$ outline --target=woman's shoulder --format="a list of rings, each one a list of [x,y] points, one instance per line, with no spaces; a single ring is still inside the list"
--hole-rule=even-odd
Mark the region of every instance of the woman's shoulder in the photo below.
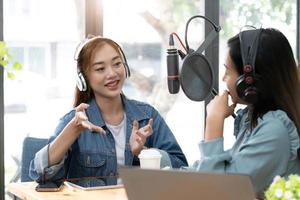
[[[269,111],[262,116],[262,117],[258,119],[258,124],[263,122],[266,121],[271,121],[273,123],[277,122],[278,123],[284,126],[288,129],[294,129],[296,128],[294,123],[289,117],[285,111],[281,110],[276,110],[272,111]]]
[[[263,117],[258,119],[258,127],[261,126],[266,125],[272,134],[270,134],[274,137],[280,137],[281,139],[286,138],[289,142],[290,146],[290,150],[295,157],[297,154],[297,150],[300,146],[299,142],[299,138],[297,129],[294,123],[289,117],[285,111],[280,110],[276,110],[274,111],[270,111],[263,115]]]
[[[283,126],[285,131],[286,132],[281,132],[282,134],[286,136],[288,135],[288,138],[290,146],[290,150],[293,159],[297,157],[297,151],[300,146],[299,139],[299,137],[297,129],[294,123],[289,117],[285,111],[281,110],[276,110],[274,111],[270,111],[265,114],[261,120],[266,120],[270,122],[272,122],[272,126],[274,126],[273,130],[279,129],[279,126]]]
[[[261,124],[265,124],[265,123],[272,127],[276,130],[277,129],[283,128],[287,132],[288,132],[290,137],[295,138],[295,136],[298,140],[298,132],[296,127],[294,123],[289,117],[285,111],[281,110],[273,110],[275,111],[270,111],[266,113],[260,118],[258,120],[258,126]]]
[[[124,101],[125,105],[126,112],[131,118],[136,119],[145,119],[156,118],[158,115],[159,117],[159,112],[151,105],[145,102],[140,101],[126,98]]]
[[[68,112],[64,114],[61,118],[61,120],[70,120],[74,117],[75,113],[75,108],[72,109]]]

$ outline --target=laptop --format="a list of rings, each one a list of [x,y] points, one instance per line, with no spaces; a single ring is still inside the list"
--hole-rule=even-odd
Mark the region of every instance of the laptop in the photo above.
[[[254,200],[255,196],[250,178],[249,176],[236,174],[222,174],[216,173],[194,172],[174,170],[156,170],[133,168],[120,168],[119,171],[121,177],[129,200],[191,200],[195,199],[212,200]]]

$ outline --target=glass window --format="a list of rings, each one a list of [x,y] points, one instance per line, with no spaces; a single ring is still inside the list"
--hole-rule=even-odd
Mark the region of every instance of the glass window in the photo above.
[[[5,128],[4,132],[5,142],[5,182],[19,181],[23,137],[29,136],[43,138],[48,138],[50,134],[54,131],[59,119],[72,107],[75,83],[76,65],[73,57],[75,48],[80,40],[84,37],[85,7],[83,1],[66,0],[62,1],[58,0],[45,0],[42,2],[38,0],[3,0],[4,14],[4,38],[15,60],[18,60],[23,66],[23,70],[16,74],[16,80],[11,80],[5,77],[4,84]]]
[[[220,35],[220,57],[219,80],[220,91],[227,89],[225,85],[222,81],[222,79],[225,69],[223,66],[225,59],[227,47],[226,43],[228,39],[237,34],[242,27],[246,25],[252,25],[259,28],[260,27],[266,28],[270,27],[278,29],[285,34],[289,41],[292,46],[294,53],[296,58],[296,33],[297,29],[296,18],[296,5],[297,1],[293,0],[282,1],[272,0],[259,1],[231,0],[220,0],[220,24],[222,28]],[[224,135],[225,133],[225,148],[230,148],[235,140],[233,134],[233,119],[234,118],[230,117],[225,120]]]
[[[192,16],[199,13],[204,15],[204,1],[177,1],[171,0],[167,1],[151,0],[146,0],[142,2],[135,0],[103,0],[104,14],[104,36],[112,38],[121,44],[127,57],[128,62],[132,73],[125,86],[125,95],[138,100],[145,101],[157,108],[160,113],[165,119],[174,134],[187,157],[190,164],[199,158],[198,144],[203,134],[204,112],[204,102],[194,102],[188,99],[182,91],[175,95],[168,94],[167,81],[166,52],[168,45],[168,38],[170,33],[177,32],[184,42],[184,33],[186,21]],[[190,26],[189,31],[189,43],[193,49],[197,48],[203,39],[204,33],[204,24],[202,19],[193,21]],[[180,49],[180,44],[176,40],[176,46]]]

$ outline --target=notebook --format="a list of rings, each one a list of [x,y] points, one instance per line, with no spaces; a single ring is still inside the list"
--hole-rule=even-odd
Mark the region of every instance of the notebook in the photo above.
[[[134,168],[121,168],[119,171],[121,177],[129,199],[130,200],[191,200],[195,199],[200,200],[200,199],[207,200],[251,200],[255,199],[252,184],[249,176],[236,174],[223,174],[215,173],[193,172],[174,170],[154,170]]]

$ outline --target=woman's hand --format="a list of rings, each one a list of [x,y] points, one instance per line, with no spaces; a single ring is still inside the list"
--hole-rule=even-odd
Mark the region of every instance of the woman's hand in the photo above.
[[[226,118],[232,114],[233,114],[236,104],[228,105],[228,98],[229,94],[228,91],[224,91],[223,94],[215,96],[215,97],[207,106],[207,114],[205,132],[205,141],[207,141],[223,137],[223,130],[224,122],[225,118]]]
[[[133,126],[131,135],[130,140],[130,144],[131,150],[134,155],[138,156],[143,148],[147,138],[149,136],[153,133],[152,127],[153,121],[153,119],[150,119],[147,125],[141,128],[139,128],[139,125],[137,121],[136,120],[133,122]]]
[[[85,112],[85,111],[89,106],[88,104],[82,103],[80,105],[76,107],[76,112],[74,117],[72,120],[72,121],[75,125],[80,131],[80,132],[85,129],[88,129],[93,132],[105,133],[104,129],[102,129],[102,127],[97,126],[93,124],[89,121],[87,116]]]
[[[228,103],[229,92],[225,90],[221,95],[219,95],[215,96],[213,100],[211,100],[209,104],[207,106],[207,118],[217,118],[224,119],[233,114],[236,104],[233,104],[229,106]]]

